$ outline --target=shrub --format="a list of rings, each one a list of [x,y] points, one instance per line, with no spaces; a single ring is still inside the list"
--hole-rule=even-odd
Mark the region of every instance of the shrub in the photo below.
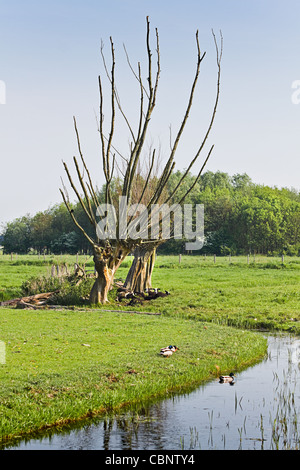
[[[77,286],[78,281],[67,277],[53,277],[42,276],[38,277],[33,277],[25,281],[21,286],[22,296],[28,296],[46,292],[55,292],[49,303],[60,305],[83,305],[91,290],[94,279],[92,278],[82,279],[80,283]]]
[[[59,290],[51,299],[51,304],[60,305],[82,305],[86,304],[87,300],[88,300],[91,289],[95,279],[89,278],[83,280],[79,285],[76,285],[67,281],[63,282]]]
[[[40,293],[49,292],[53,292],[60,288],[63,282],[63,278],[43,276],[37,277],[32,277],[22,283],[21,290],[22,296],[28,296],[35,295]]]

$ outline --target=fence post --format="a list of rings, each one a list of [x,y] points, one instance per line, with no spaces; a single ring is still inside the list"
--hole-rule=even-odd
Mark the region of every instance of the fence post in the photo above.
[[[214,263],[216,263],[216,254],[214,254]]]
[[[181,254],[179,254],[179,265],[181,262]]]
[[[65,272],[66,277],[67,276],[69,276],[70,272],[69,274],[68,266],[65,262],[64,264]]]

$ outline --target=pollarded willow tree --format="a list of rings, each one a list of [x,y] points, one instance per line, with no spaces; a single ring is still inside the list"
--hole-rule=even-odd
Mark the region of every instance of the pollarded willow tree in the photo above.
[[[97,276],[90,294],[90,303],[94,304],[107,302],[109,289],[111,288],[116,271],[129,253],[133,252],[142,254],[141,262],[136,264],[135,279],[148,267],[151,274],[153,266],[153,249],[164,239],[159,231],[152,240],[150,231],[150,217],[141,219],[140,207],[143,200],[149,215],[152,205],[166,204],[174,197],[203,150],[212,127],[215,117],[219,99],[221,63],[223,43],[222,34],[220,49],[213,33],[217,59],[217,80],[216,95],[212,113],[205,133],[194,156],[190,159],[186,170],[171,194],[165,195],[165,189],[175,166],[175,155],[191,110],[202,63],[206,53],[201,53],[197,30],[196,35],[197,58],[196,71],[190,90],[187,106],[180,126],[170,149],[170,153],[157,178],[153,178],[153,169],[157,160],[156,149],[151,150],[149,167],[137,197],[136,182],[140,175],[140,166],[145,150],[150,121],[156,104],[158,87],[161,71],[160,60],[159,37],[157,29],[155,30],[156,58],[154,62],[150,41],[150,23],[147,16],[146,30],[147,77],[144,81],[140,63],[135,72],[125,49],[128,64],[138,84],[140,99],[137,127],[135,131],[122,107],[115,80],[115,50],[112,38],[110,38],[111,70],[109,71],[101,48],[104,69],[110,85],[111,115],[107,133],[104,128],[104,96],[101,76],[98,77],[100,102],[98,130],[100,135],[105,194],[105,201],[100,201],[81,149],[79,134],[75,118],[74,123],[78,147],[79,157],[73,157],[77,181],[76,184],[65,161],[64,166],[69,183],[93,228],[94,236],[90,236],[75,217],[65,185],[60,189],[64,202],[75,225],[80,229],[91,245]],[[129,154],[127,158],[114,144],[116,129],[116,115],[118,111],[127,125],[131,141]],[[118,158],[122,160],[124,170],[120,176],[119,204],[115,203],[112,187],[114,172],[122,166]],[[213,150],[211,146],[192,185],[177,203],[181,204],[198,180]]]

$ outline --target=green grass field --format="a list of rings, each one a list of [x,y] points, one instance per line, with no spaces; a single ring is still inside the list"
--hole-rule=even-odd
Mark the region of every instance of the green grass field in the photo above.
[[[171,295],[163,300],[158,299],[134,310],[158,311],[165,314],[177,314],[201,320],[250,328],[262,328],[286,330],[299,334],[300,330],[300,292],[299,288],[300,274],[300,259],[296,257],[285,257],[283,264],[281,258],[256,257],[254,262],[252,257],[248,262],[247,257],[217,258],[215,264],[213,257],[182,256],[180,265],[178,257],[158,255],[153,276],[153,286],[170,291]],[[76,256],[46,257],[45,261],[34,256],[20,256],[16,259],[11,260],[9,255],[0,257],[0,300],[19,296],[21,283],[31,277],[43,274],[49,275],[51,265],[66,262],[71,268],[76,260]],[[125,279],[131,261],[129,256],[118,271],[116,277]],[[78,258],[81,264],[85,263],[90,270],[93,266],[92,258],[83,256]],[[111,309],[123,309],[115,303],[115,291],[110,294]]]
[[[115,291],[110,293],[110,304],[94,309],[89,308],[34,311],[0,308],[0,340],[6,343],[6,364],[0,364],[0,401],[1,439],[5,441],[57,425],[72,423],[79,419],[152,397],[163,397],[170,393],[187,389],[222,372],[238,371],[262,357],[266,351],[266,339],[248,328],[265,328],[291,331],[299,334],[300,308],[299,278],[300,262],[298,258],[273,259],[256,257],[255,262],[246,258],[220,258],[215,261],[211,258],[182,256],[180,265],[178,257],[158,257],[153,276],[153,285],[172,292],[170,296],[130,309],[142,312],[160,312],[160,316],[131,313],[126,306],[115,301]],[[39,259],[35,256],[20,256],[16,259],[1,255],[0,260],[0,292],[3,298],[19,296],[21,283],[31,277],[50,273],[51,263],[67,262],[72,267],[77,257],[62,257]],[[168,360],[158,355],[159,348],[174,343],[181,349]],[[117,278],[125,278],[130,262],[129,258],[117,273]],[[80,257],[79,261],[93,267],[91,258]],[[105,310],[123,310],[118,312],[109,312]]]
[[[164,311],[175,311],[186,316],[213,322],[251,328],[261,328],[287,330],[300,334],[300,260],[296,258],[286,259],[283,265],[279,259],[275,260],[262,258],[248,264],[246,258],[238,258],[230,264],[226,258],[217,260],[215,265],[211,259],[205,261],[194,258],[184,258],[180,265],[173,263],[173,269],[168,269],[166,264],[158,259],[157,268],[154,273],[153,280],[155,285],[162,286],[177,295],[166,298],[163,307]]]

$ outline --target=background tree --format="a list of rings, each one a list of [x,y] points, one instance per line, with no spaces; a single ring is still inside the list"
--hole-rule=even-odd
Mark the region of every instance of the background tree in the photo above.
[[[200,253],[208,253],[221,255],[228,254],[248,254],[250,248],[257,253],[261,253],[298,255],[300,247],[300,192],[294,189],[270,187],[256,184],[246,175],[226,175],[226,179],[230,184],[220,184],[220,171],[214,178],[215,173],[207,172],[202,175],[186,198],[184,202],[195,204],[205,204],[205,234],[206,242]],[[84,253],[91,254],[91,246],[79,228],[75,226],[64,203],[54,205],[43,212],[49,219],[48,229],[50,242],[47,246],[47,253]],[[27,215],[9,222],[3,227],[0,244],[4,246],[4,253],[19,253],[38,252],[40,245],[40,232],[32,229],[36,223],[35,216]],[[157,252],[163,254],[174,254],[185,253],[185,240],[169,239],[157,247]],[[93,236],[94,231],[79,202],[71,204],[76,217],[87,233]],[[177,184],[183,175],[182,171],[175,171],[170,178],[164,194],[171,194]],[[275,231],[275,239],[272,230],[266,239],[265,223],[258,224],[258,214],[260,206],[265,208],[265,220],[269,222]],[[179,192],[179,197],[185,193],[194,182],[196,177],[190,173],[183,182]],[[113,197],[117,202],[119,194],[120,183],[117,179],[113,183]],[[97,191],[100,201],[105,193],[104,187]],[[259,240],[265,240],[264,248]],[[245,184],[236,184],[244,180]],[[253,220],[255,224],[255,231],[252,225]]]
[[[53,234],[51,228],[52,217],[50,209],[48,210],[43,212],[39,212],[32,218],[31,223],[31,235],[35,242],[35,247],[38,252],[46,252],[49,250],[52,239]]]
[[[22,254],[23,253],[27,253],[31,245],[31,219],[29,215],[17,219],[14,221],[7,224],[4,231],[3,238],[2,242],[4,246],[4,253],[10,253],[14,252]]]

